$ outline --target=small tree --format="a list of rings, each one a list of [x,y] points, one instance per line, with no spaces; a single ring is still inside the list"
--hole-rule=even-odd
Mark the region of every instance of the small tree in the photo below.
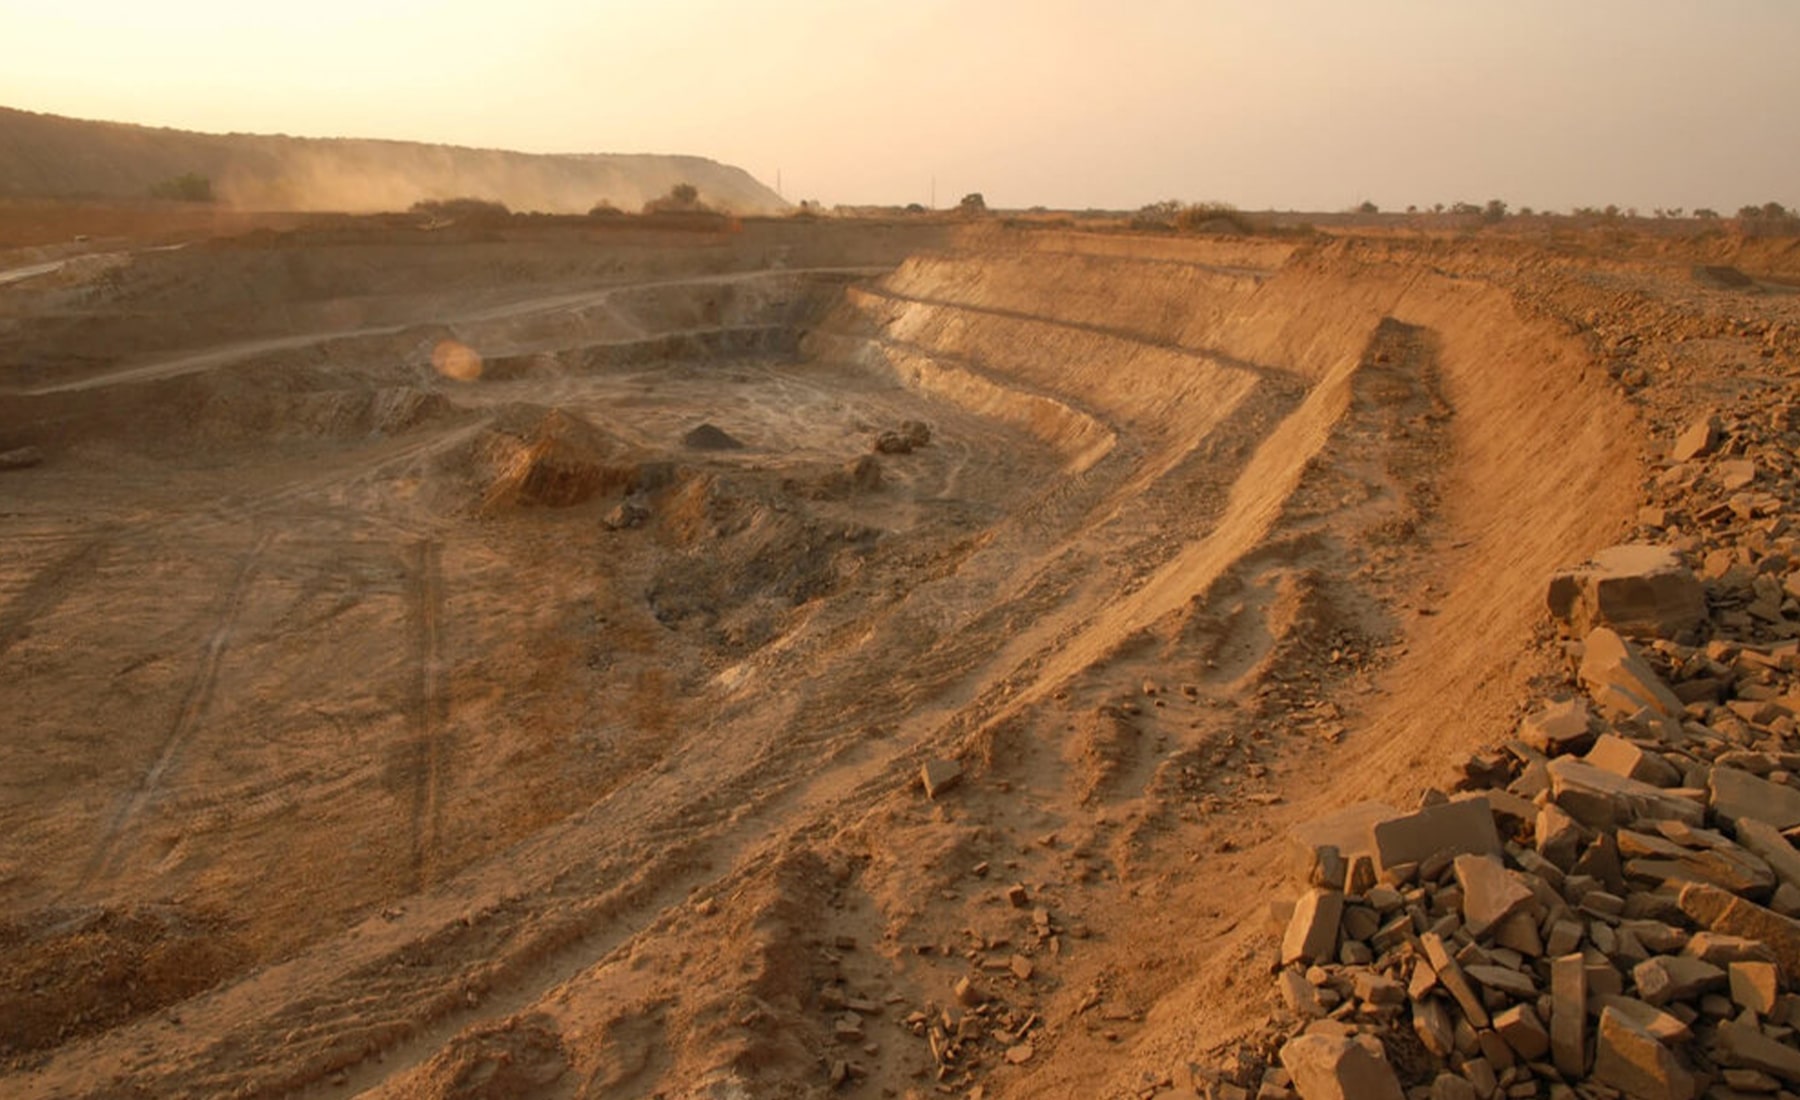
[[[1496,199],[1490,199],[1483,209],[1483,220],[1489,223],[1497,223],[1505,219],[1508,209],[1508,204],[1502,200]]]
[[[981,216],[986,214],[988,210],[984,197],[980,191],[964,195],[958,205],[958,212],[968,216]]]
[[[1378,214],[1380,210],[1379,206],[1371,200],[1363,200],[1355,209],[1357,213],[1368,215]]]
[[[1694,217],[1701,220],[1717,220],[1720,216],[1716,210],[1711,208],[1696,208],[1693,212]]]

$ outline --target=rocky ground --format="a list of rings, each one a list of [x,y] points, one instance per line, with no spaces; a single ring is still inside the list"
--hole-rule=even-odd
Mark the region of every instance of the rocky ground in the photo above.
[[[15,255],[0,282],[1,650],[19,722],[0,752],[0,1031],[7,1091],[23,1096],[1025,1096],[1736,1095],[1793,1088],[1795,726],[1800,560],[1793,547],[1800,254],[1791,239],[1574,234],[1235,240],[1020,230],[750,222],[730,236],[525,227],[460,235],[384,221]]]

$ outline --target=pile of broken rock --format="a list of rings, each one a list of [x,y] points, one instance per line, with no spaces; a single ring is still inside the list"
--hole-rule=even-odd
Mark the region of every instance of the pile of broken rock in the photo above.
[[[1619,546],[1551,582],[1549,608],[1572,637],[1565,645],[1580,693],[1530,712],[1506,745],[1470,759],[1458,792],[1431,792],[1415,813],[1364,803],[1294,830],[1307,889],[1283,920],[1277,991],[1298,1023],[1260,1087],[1265,1100],[1297,1093],[1304,1100],[1492,1100],[1501,1096],[1667,1100],[1800,1094],[1800,854],[1790,841],[1800,833],[1800,656],[1784,560],[1761,570],[1771,553],[1709,539],[1683,549],[1733,558],[1697,578],[1674,547]],[[1768,604],[1765,615],[1741,610],[1739,588]]]

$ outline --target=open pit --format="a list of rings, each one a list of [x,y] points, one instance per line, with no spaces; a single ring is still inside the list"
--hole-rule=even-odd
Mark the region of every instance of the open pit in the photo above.
[[[35,447],[42,465],[0,473],[0,663],[11,722],[0,755],[0,1090],[12,1096],[931,1096],[1140,1096],[1255,1031],[1269,1013],[1267,912],[1285,828],[1360,797],[1409,804],[1471,751],[1509,737],[1526,684],[1554,674],[1539,633],[1545,579],[1630,530],[1655,403],[1606,369],[1592,330],[1629,296],[1691,311],[1790,310],[1792,296],[1693,282],[1687,256],[1609,255],[1524,241],[1197,239],[1019,229],[750,222],[731,235],[542,229],[456,238],[386,225],[271,233],[51,262],[0,286],[0,452]],[[971,974],[997,1003],[991,1052],[945,1071],[924,1033]],[[1701,341],[1658,378],[1674,408],[1736,352]],[[958,761],[961,782],[928,799],[916,777],[928,760]]]

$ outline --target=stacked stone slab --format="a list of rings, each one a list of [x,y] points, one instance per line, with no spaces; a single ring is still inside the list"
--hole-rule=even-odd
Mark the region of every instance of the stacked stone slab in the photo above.
[[[1413,812],[1368,803],[1294,830],[1306,890],[1283,927],[1276,988],[1294,1036],[1280,1054],[1289,1080],[1263,1098],[1407,1095],[1411,1100],[1516,1097],[1670,1100],[1800,1095],[1800,807],[1800,609],[1789,594],[1742,618],[1715,578],[1696,579],[1677,556],[1611,553],[1556,579],[1549,602],[1567,627],[1571,696],[1532,709],[1509,742],[1469,759],[1458,791],[1433,793]],[[1791,577],[1784,523],[1754,527],[1740,565],[1752,578]],[[1740,427],[1727,415],[1688,441],[1691,462],[1743,453]],[[1695,588],[1704,594],[1701,618],[1689,616]],[[1633,567],[1654,574],[1632,583]]]
[[[1707,629],[1715,636],[1753,644],[1800,639],[1800,545],[1790,522],[1800,500],[1800,400],[1771,401],[1768,395],[1753,395],[1723,410],[1699,416],[1678,434],[1647,486],[1638,519],[1638,537],[1681,555],[1696,567],[1708,609]],[[1657,634],[1684,641],[1675,631]]]

